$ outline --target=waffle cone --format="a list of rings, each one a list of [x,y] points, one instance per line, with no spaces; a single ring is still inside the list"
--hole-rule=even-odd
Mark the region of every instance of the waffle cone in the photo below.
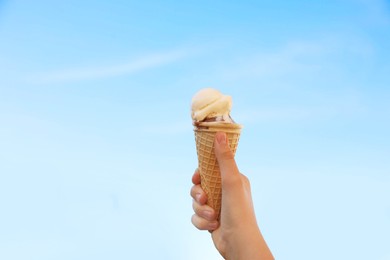
[[[231,127],[227,125],[220,127],[200,129],[195,127],[195,137],[198,160],[198,167],[201,179],[201,186],[207,195],[207,205],[211,206],[217,213],[217,219],[219,219],[221,210],[222,197],[221,176],[219,166],[214,151],[214,142],[215,136],[218,131],[222,131],[226,133],[231,151],[235,154],[238,145],[240,134],[241,126],[234,123]]]

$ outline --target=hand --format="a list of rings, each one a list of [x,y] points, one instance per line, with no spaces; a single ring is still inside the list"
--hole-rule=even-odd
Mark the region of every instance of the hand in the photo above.
[[[251,196],[250,183],[247,177],[240,173],[234,160],[234,156],[229,147],[225,133],[217,133],[214,143],[215,149],[215,154],[221,171],[222,193],[222,202],[220,222],[216,221],[216,213],[210,206],[206,205],[207,197],[200,185],[200,176],[197,169],[192,178],[193,186],[191,190],[191,195],[194,199],[193,204],[193,208],[195,213],[192,218],[192,222],[194,226],[201,230],[209,230],[212,235],[212,239],[216,248],[225,259],[259,259],[263,260],[274,259],[258,227],[255,215]]]

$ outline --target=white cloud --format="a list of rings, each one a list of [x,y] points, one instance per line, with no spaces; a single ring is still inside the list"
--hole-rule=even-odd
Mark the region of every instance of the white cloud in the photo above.
[[[151,54],[132,61],[124,62],[115,65],[98,67],[97,66],[74,68],[46,72],[35,77],[33,81],[39,83],[46,83],[65,82],[85,80],[89,80],[113,77],[127,75],[137,73],[146,70],[165,65],[176,62],[185,58],[191,54],[188,50],[177,50],[160,53]]]
[[[291,40],[284,45],[267,52],[263,51],[254,52],[244,56],[237,58],[233,61],[234,67],[222,66],[219,72],[220,78],[224,78],[228,80],[234,80],[244,78],[262,78],[269,77],[292,76],[301,73],[301,75],[309,75],[327,70],[333,70],[338,66],[342,66],[345,62],[338,62],[338,59],[346,55],[350,55],[354,57],[359,57],[363,59],[370,59],[374,53],[374,48],[368,39],[362,38],[355,35],[343,35],[335,33],[323,36],[317,39],[305,40]]]
[[[318,104],[304,105],[306,104],[294,105],[294,104],[276,107],[272,106],[265,106],[253,107],[246,110],[239,110],[232,116],[235,118],[239,118],[243,124],[249,124],[261,122],[267,122],[274,121],[278,122],[295,121],[304,121],[322,119],[327,119],[337,117],[347,117],[364,115],[370,113],[359,94],[351,92],[347,92],[337,97],[324,97],[318,100]]]
[[[310,56],[317,56],[327,51],[328,46],[318,43],[314,43],[299,41],[291,41],[284,46],[272,52],[263,52],[251,53],[250,56],[242,57],[238,58],[234,63],[235,64],[234,68],[223,68],[222,71],[223,77],[230,79],[234,79],[246,77],[256,77],[277,76],[283,74],[292,73],[300,71],[308,71],[313,70],[313,65],[298,59]]]

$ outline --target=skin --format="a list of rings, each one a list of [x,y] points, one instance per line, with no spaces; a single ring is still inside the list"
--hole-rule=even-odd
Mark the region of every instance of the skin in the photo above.
[[[207,196],[200,185],[201,178],[197,169],[192,178],[193,186],[191,189],[191,195],[193,198],[193,208],[195,213],[192,217],[192,222],[194,226],[200,230],[208,230],[211,234],[215,247],[224,258],[230,260],[242,259],[261,260],[270,260],[274,258],[265,241],[261,233],[256,220],[251,194],[250,185],[248,178],[239,172],[236,162],[227,142],[226,134],[221,132],[216,134],[214,145],[215,147],[215,154],[217,158],[221,172],[222,186],[222,204],[220,221],[217,221],[215,212],[210,206],[206,205],[207,200]]]

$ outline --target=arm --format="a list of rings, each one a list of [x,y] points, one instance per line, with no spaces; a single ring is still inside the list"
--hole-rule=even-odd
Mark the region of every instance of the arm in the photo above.
[[[194,185],[191,190],[191,195],[194,199],[193,206],[195,213],[192,218],[192,222],[198,229],[211,231],[213,241],[216,248],[225,259],[242,259],[265,260],[274,259],[261,233],[257,223],[252,202],[249,180],[239,172],[233,155],[228,146],[226,135],[223,133],[217,133],[215,143],[215,153],[221,170],[222,186],[222,206],[220,223],[216,220],[214,210],[206,204],[207,198],[205,193],[200,186],[200,177],[197,170],[192,179]]]

